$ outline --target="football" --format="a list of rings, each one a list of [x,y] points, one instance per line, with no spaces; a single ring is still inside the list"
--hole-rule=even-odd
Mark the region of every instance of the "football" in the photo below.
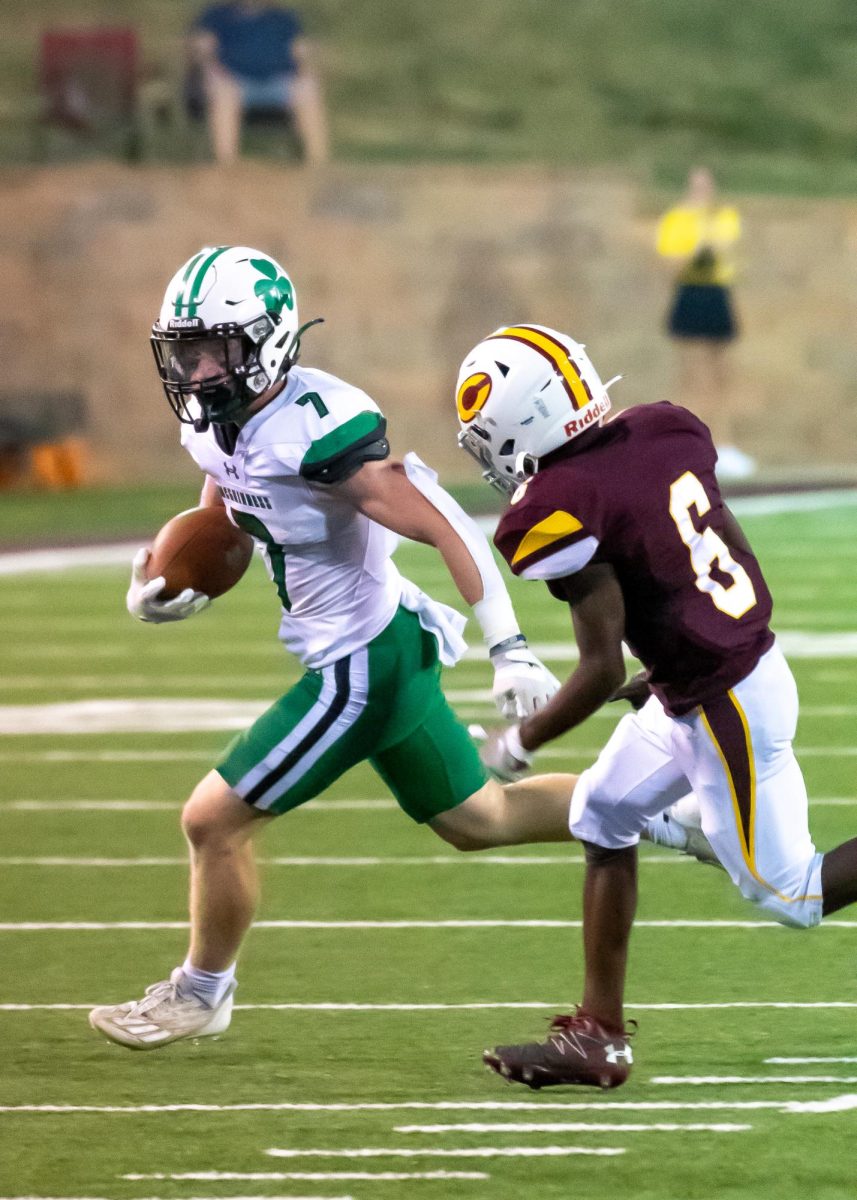
[[[166,579],[161,598],[171,599],[188,587],[214,599],[235,586],[247,569],[252,558],[254,542],[251,536],[231,523],[224,508],[220,506],[194,508],[180,513],[168,521],[155,536],[146,570],[149,580],[162,576]]]

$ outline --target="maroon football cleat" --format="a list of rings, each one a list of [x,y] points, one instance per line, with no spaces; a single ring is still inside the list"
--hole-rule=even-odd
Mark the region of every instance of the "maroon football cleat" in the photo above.
[[[567,1085],[584,1085],[608,1089],[620,1086],[628,1078],[633,1060],[629,1039],[633,1031],[610,1032],[595,1018],[579,1010],[573,1015],[560,1015],[553,1019],[547,1039],[542,1042],[497,1047],[483,1052],[483,1062],[509,1081],[523,1083],[535,1090],[548,1086]]]

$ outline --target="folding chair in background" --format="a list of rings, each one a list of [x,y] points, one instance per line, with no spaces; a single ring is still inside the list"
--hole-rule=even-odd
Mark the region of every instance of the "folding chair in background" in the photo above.
[[[136,31],[129,27],[101,27],[82,29],[48,29],[41,36],[38,70],[42,106],[37,135],[37,158],[49,157],[51,130],[61,130],[76,142],[102,144],[130,159],[139,157],[138,99],[140,79],[140,53]]]

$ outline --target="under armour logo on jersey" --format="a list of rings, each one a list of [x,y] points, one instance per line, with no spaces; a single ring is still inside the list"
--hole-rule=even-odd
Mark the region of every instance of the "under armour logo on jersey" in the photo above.
[[[617,1049],[612,1042],[605,1047],[605,1057],[607,1062],[611,1064],[616,1064],[620,1058],[625,1060],[629,1065],[633,1063],[633,1057],[631,1048],[628,1044],[622,1045]]]
[[[224,466],[226,474],[238,480],[239,474],[238,469],[227,462],[224,462]]]

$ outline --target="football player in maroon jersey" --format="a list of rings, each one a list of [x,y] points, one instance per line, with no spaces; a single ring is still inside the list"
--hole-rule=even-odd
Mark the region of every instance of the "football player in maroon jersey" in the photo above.
[[[857,898],[857,838],[824,855],[816,851],[808,829],[806,788],[792,749],[798,710],[795,682],[770,628],[771,597],[753,551],[722,498],[715,473],[716,453],[707,427],[686,409],[663,402],[634,407],[608,419],[610,396],[582,346],[567,335],[534,324],[500,328],[477,345],[463,363],[456,390],[461,445],[479,461],[485,478],[509,496],[494,541],[516,576],[545,581],[552,595],[570,606],[580,663],[546,707],[488,738],[482,758],[498,778],[511,781],[526,771],[539,747],[577,726],[606,702],[624,680],[623,642],[643,664],[650,696],[638,710],[623,717],[595,764],[580,776],[570,810],[570,831],[585,845],[584,924],[585,986],[577,1014],[556,1018],[546,1041],[485,1051],[485,1062],[507,1078],[536,1088],[557,1084],[621,1085],[633,1059],[622,1009],[627,950],[636,905],[637,845],[642,825],[692,790],[699,803],[702,831],[741,893],[783,924],[808,928]]]

